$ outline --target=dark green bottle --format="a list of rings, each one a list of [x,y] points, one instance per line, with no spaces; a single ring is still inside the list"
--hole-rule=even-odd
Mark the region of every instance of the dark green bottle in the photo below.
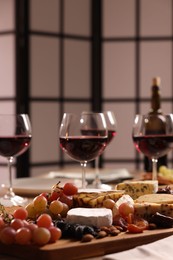
[[[159,77],[154,77],[152,81],[151,94],[151,107],[149,113],[151,115],[160,115],[162,114],[161,105],[160,85],[161,81]],[[147,158],[149,157],[144,157],[144,170],[147,172],[152,172],[152,163],[150,159]],[[167,155],[164,156],[158,159],[157,169],[158,167],[158,170],[160,166],[163,165],[167,166]],[[158,132],[159,134],[160,130],[162,131],[158,125]],[[156,124],[152,127],[156,128],[157,126],[157,124]],[[151,125],[152,126],[152,122]]]

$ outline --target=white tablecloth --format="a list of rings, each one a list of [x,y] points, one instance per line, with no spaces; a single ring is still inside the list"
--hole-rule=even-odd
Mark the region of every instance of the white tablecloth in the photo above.
[[[136,248],[117,253],[107,255],[103,257],[103,260],[126,260],[124,259],[133,260],[137,260],[141,259],[150,260],[172,260],[173,258],[173,234],[172,236],[165,238],[149,244],[141,246],[136,247]]]

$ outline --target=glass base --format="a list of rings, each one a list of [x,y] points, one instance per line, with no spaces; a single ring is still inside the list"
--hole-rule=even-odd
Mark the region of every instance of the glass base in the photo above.
[[[0,204],[1,204],[6,207],[17,206],[26,206],[28,202],[28,199],[26,198],[21,197],[17,195],[11,196],[13,197],[10,197],[6,195],[2,197],[0,197]]]
[[[112,189],[111,185],[100,183],[94,184],[96,183],[93,183],[89,185],[88,184],[87,189],[93,189],[98,190],[96,189],[100,190],[104,190],[107,191],[112,190]]]

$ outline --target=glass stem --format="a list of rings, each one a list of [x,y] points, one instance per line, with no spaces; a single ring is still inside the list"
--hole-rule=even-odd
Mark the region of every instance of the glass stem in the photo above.
[[[99,188],[101,184],[99,173],[100,173],[99,168],[99,161],[100,157],[97,157],[95,160],[95,178],[93,182],[93,186],[96,188]]]
[[[15,195],[13,191],[12,180],[12,167],[13,157],[9,157],[8,159],[8,163],[9,177],[9,186],[7,196],[9,197],[13,197]]]
[[[152,158],[152,180],[157,180],[157,165],[158,159],[154,158]]]
[[[86,170],[87,162],[81,162],[82,172],[82,188],[85,189],[86,187]]]

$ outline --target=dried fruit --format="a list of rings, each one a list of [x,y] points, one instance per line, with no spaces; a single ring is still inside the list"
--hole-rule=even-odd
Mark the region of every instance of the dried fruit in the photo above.
[[[154,223],[157,227],[164,228],[172,228],[173,226],[173,218],[168,216],[166,216],[157,212],[151,217],[150,222],[150,223]]]

